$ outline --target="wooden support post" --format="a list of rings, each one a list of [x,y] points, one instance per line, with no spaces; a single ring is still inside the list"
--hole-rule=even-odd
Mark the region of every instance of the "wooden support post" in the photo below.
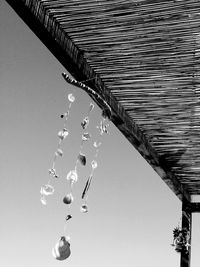
[[[191,244],[191,237],[192,219],[192,215],[191,210],[187,204],[187,201],[183,200],[182,205],[182,229],[187,229],[188,232],[189,230],[189,244]],[[188,251],[182,251],[181,254],[180,267],[190,267],[191,253],[191,246],[189,246],[188,249]]]

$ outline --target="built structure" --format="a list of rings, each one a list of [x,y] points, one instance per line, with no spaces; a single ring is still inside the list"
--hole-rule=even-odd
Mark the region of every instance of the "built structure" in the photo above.
[[[191,232],[191,212],[200,212],[200,203],[193,203],[194,197],[200,194],[200,92],[199,88],[200,78],[200,0],[194,0],[40,0],[6,0],[32,30],[78,82],[86,80],[85,84],[95,90],[112,108],[111,120],[155,170],[162,179],[183,203],[183,215],[182,226]],[[181,267],[190,267],[190,250],[189,253],[181,253]]]

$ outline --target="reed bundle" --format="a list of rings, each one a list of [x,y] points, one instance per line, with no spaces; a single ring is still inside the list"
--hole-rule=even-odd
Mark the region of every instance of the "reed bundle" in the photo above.
[[[87,0],[19,0],[24,3],[56,41],[63,49],[63,56],[68,55],[76,65],[80,73],[87,79],[95,79],[86,83],[103,96],[112,108],[119,120],[112,119],[116,125],[133,144],[177,195],[181,200],[184,195],[189,199],[191,195],[200,194],[200,86],[199,72],[200,66],[200,0]],[[78,72],[72,74],[78,79]]]

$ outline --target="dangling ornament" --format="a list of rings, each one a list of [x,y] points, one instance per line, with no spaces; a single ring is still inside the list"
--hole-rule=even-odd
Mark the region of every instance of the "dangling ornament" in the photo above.
[[[68,99],[72,104],[75,100],[75,96],[74,98],[73,94],[68,94]]]
[[[76,170],[71,170],[67,175],[66,179],[70,181],[72,184],[76,182],[77,182],[78,178],[78,175]]]
[[[61,118],[65,118],[67,120],[69,115],[69,111],[68,111],[65,113],[60,115]]]
[[[64,236],[62,236],[58,242],[57,242],[55,246],[52,250],[53,257],[58,260],[63,260],[67,259],[70,255],[71,253],[70,248],[70,244]]]
[[[88,141],[91,137],[92,136],[88,133],[83,133],[82,138],[83,141]]]
[[[50,175],[55,178],[59,178],[59,177],[56,173],[56,172],[55,168],[51,168],[50,170],[49,168],[49,175]]]
[[[90,175],[87,181],[84,189],[82,195],[82,199],[84,199],[89,189],[93,176],[91,175]]]
[[[90,113],[94,108],[94,104],[92,103],[90,103],[89,112]]]
[[[54,193],[54,189],[53,186],[52,186],[48,184],[44,185],[43,188],[42,186],[40,191],[41,195],[42,195],[49,196],[47,195],[52,195]]]
[[[78,158],[79,162],[84,166],[86,165],[86,156],[80,153],[79,152]]]
[[[97,126],[98,130],[99,128],[100,134],[101,135],[105,134],[103,133],[108,133],[107,127],[108,129],[109,124],[105,124],[105,118],[104,120],[100,122],[100,126]]]
[[[83,121],[81,123],[82,128],[85,129],[86,129],[89,124],[89,117],[85,117]]]
[[[74,198],[73,197],[72,193],[69,193],[71,194],[67,194],[63,199],[63,202],[68,205],[72,203]]]
[[[97,162],[98,161],[93,160],[91,163],[92,169],[96,169],[98,165]]]
[[[68,130],[65,128],[64,129],[58,132],[58,137],[62,140],[64,140],[69,134]]]
[[[69,220],[73,217],[71,215],[67,215],[65,219],[66,219],[67,222]]]
[[[58,156],[62,157],[63,155],[63,151],[61,149],[57,149],[57,151],[55,153],[56,156]]]
[[[101,146],[101,142],[97,143],[96,140],[93,144],[94,147],[97,148]]]
[[[43,205],[47,205],[47,203],[46,199],[44,195],[42,195],[40,199],[40,200]]]
[[[80,211],[83,213],[87,213],[88,211],[88,206],[85,204],[84,203],[81,207]]]

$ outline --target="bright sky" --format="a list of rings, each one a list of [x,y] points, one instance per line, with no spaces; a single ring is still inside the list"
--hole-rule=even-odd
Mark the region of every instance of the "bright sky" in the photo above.
[[[74,166],[79,149],[81,132],[80,123],[87,111],[91,100],[86,94],[78,89],[66,84],[61,75],[65,69],[21,20],[4,0],[1,2],[0,15],[0,121],[1,125],[0,138],[0,160],[1,164],[0,173],[0,200],[1,220],[0,235],[1,239],[0,246],[1,255],[0,260],[0,267],[31,267],[42,266],[55,267],[59,266],[80,267],[111,267],[132,266],[175,267],[179,266],[179,256],[170,245],[172,241],[172,230],[179,223],[181,212],[181,203],[155,172],[111,122],[109,129],[110,135],[104,136],[98,159],[98,167],[95,172],[94,178],[89,195],[89,214],[83,214],[79,211],[81,203],[80,197],[90,170],[89,166],[78,168],[79,180],[75,186],[74,195],[75,199],[71,211],[73,217],[68,223],[66,232],[71,238],[71,256],[67,261],[61,262],[55,260],[51,253],[52,248],[63,232],[65,217],[68,213],[66,206],[62,203],[62,199],[68,191],[66,175]],[[48,182],[48,170],[51,166],[54,153],[58,143],[57,132],[62,128],[63,122],[59,117],[66,109],[68,104],[67,97],[68,93],[74,93],[76,100],[72,107],[68,127],[70,134],[63,146],[64,154],[63,158],[59,160],[57,165],[61,178],[53,183],[55,190],[55,194],[49,197],[47,206],[43,206],[40,202],[40,187]],[[199,267],[199,261],[198,254],[200,247],[199,215],[194,215],[194,225],[192,267]],[[89,129],[95,139],[96,127],[101,117],[101,113],[95,104],[95,109],[91,116]],[[92,142],[88,142],[84,148],[89,161],[93,160],[94,152]]]

